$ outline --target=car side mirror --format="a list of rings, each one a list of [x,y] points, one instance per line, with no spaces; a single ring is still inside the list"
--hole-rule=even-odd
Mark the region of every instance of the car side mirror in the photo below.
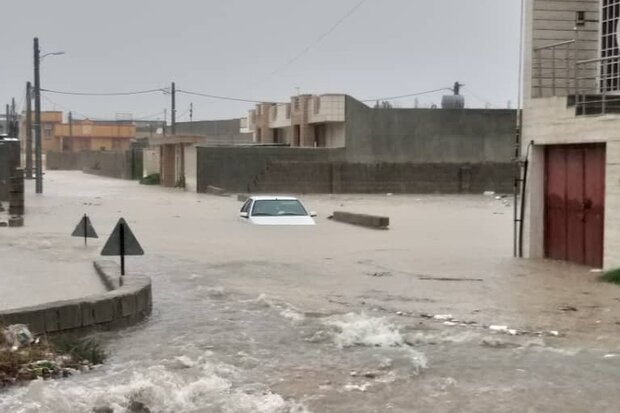
[[[239,214],[241,218],[247,218],[249,217],[249,213],[247,212],[240,212],[240,214]]]
[[[318,214],[316,213],[318,212],[312,211],[309,213],[310,217],[317,217]]]

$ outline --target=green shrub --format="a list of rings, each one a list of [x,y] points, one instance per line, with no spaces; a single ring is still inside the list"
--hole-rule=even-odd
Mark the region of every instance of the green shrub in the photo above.
[[[152,174],[142,178],[140,181],[140,184],[147,185],[159,185],[160,183],[160,174],[156,173],[157,174]]]
[[[607,272],[606,272],[599,277],[599,280],[605,282],[611,283],[618,284],[620,285],[620,268],[618,269],[611,270]]]

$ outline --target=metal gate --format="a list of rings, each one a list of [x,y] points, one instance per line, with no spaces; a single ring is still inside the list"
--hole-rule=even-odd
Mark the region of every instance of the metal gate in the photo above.
[[[604,208],[605,176],[605,144],[585,144],[583,145],[562,145],[546,147],[545,160],[545,257],[601,268],[603,264]]]

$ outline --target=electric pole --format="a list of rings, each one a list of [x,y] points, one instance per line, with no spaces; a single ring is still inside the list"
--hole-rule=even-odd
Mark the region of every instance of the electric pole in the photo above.
[[[175,135],[176,129],[175,131],[176,117],[176,95],[175,82],[172,82],[171,87],[171,135]]]
[[[166,136],[167,117],[167,108],[164,108],[164,114],[163,131],[163,136]]]
[[[25,148],[26,156],[25,160],[26,164],[26,179],[33,179],[32,170],[33,165],[32,152],[32,97],[31,95],[32,91],[32,87],[31,82],[27,82],[26,89],[26,143]]]
[[[35,116],[34,128],[35,130],[35,162],[36,176],[35,191],[38,195],[43,193],[42,149],[41,146],[42,142],[41,135],[41,108],[40,85],[40,58],[39,39],[35,37],[34,40],[34,82]]]
[[[5,128],[7,136],[9,139],[11,136],[11,130],[10,111],[10,105],[8,104],[6,104],[5,110],[6,108],[5,115]]]

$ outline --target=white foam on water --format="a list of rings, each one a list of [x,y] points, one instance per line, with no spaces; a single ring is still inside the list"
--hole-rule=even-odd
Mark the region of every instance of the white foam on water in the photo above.
[[[328,326],[336,327],[337,331],[334,338],[334,342],[338,347],[343,348],[357,346],[392,347],[399,347],[404,344],[404,340],[397,327],[381,317],[369,317],[364,314],[348,313],[349,314],[328,317],[324,322]]]
[[[260,294],[255,301],[256,303],[272,309],[278,310],[281,316],[294,322],[300,322],[304,321],[305,317],[302,312],[290,304],[285,302],[281,302],[275,299],[270,298],[265,294]]]
[[[344,315],[332,316],[324,320],[324,324],[336,328],[333,338],[334,342],[340,349],[359,346],[370,347],[393,348],[401,348],[407,355],[413,366],[413,373],[417,375],[422,370],[428,368],[428,360],[424,354],[407,345],[397,326],[391,323],[386,319],[382,317],[370,317],[363,313],[359,314],[355,313],[349,313]]]
[[[182,370],[156,365],[129,374],[120,372],[116,373],[110,371],[103,375],[94,376],[87,374],[66,380],[44,381],[40,380],[32,382],[27,386],[10,390],[0,398],[0,411],[20,413],[78,413],[91,412],[94,407],[108,406],[116,412],[124,412],[132,401],[142,402],[154,413],[162,413],[200,411],[214,411],[236,413],[297,413],[308,412],[303,405],[294,401],[286,401],[279,395],[267,390],[260,392],[248,393],[234,387],[233,378],[241,372],[224,364],[211,364],[203,356],[193,361],[183,355],[174,359],[184,366]]]

